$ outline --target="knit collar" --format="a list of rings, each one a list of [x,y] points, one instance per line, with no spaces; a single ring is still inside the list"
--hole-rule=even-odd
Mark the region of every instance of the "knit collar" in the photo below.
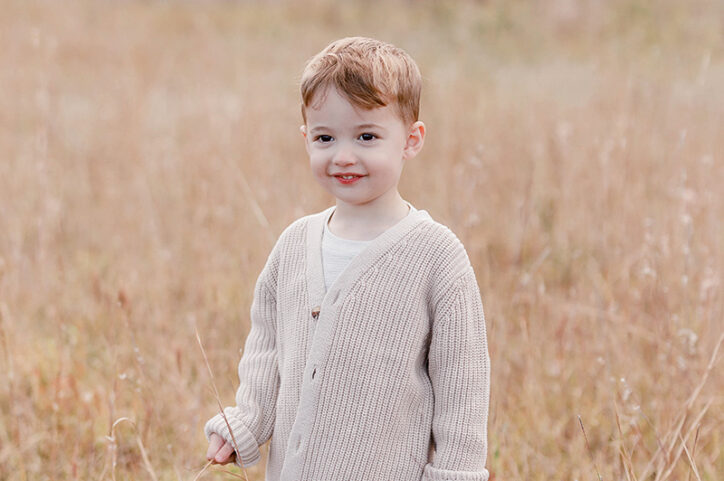
[[[306,235],[307,259],[307,283],[310,306],[315,307],[320,307],[329,302],[334,303],[340,296],[345,294],[359,276],[364,271],[382,255],[405,236],[409,232],[424,220],[431,220],[430,214],[425,210],[413,210],[396,224],[371,241],[369,245],[356,256],[352,260],[331,286],[328,292],[325,292],[322,258],[322,238],[324,230],[324,223],[336,206],[331,206],[323,211],[309,216]]]

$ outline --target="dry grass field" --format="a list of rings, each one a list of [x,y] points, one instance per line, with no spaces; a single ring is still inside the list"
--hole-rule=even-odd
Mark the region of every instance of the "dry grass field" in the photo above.
[[[277,235],[295,218],[327,208],[334,201],[313,181],[299,132],[298,80],[306,60],[334,38],[351,35],[376,36],[405,48],[418,61],[424,76],[422,115],[429,132],[423,153],[407,165],[399,188],[404,198],[449,226],[465,244],[476,271],[485,304],[492,368],[488,466],[493,480],[724,480],[724,104],[724,4],[717,0],[637,0],[434,2],[148,2],[1,0],[0,35],[0,480],[194,480],[205,463],[204,421],[218,409],[194,329],[200,333],[223,402],[232,403],[239,352],[248,331],[252,288]],[[233,475],[210,468],[201,479],[263,479],[264,462]]]

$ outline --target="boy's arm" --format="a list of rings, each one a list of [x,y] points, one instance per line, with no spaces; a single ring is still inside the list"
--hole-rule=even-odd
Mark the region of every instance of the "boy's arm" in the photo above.
[[[240,384],[236,394],[236,406],[224,408],[226,419],[219,413],[206,423],[204,431],[208,439],[213,432],[219,434],[237,451],[236,463],[247,467],[257,463],[261,457],[259,446],[268,440],[272,433],[276,414],[275,409],[279,385],[276,338],[276,299],[273,287],[276,281],[275,269],[270,255],[270,259],[257,280],[251,310],[251,330],[246,340],[243,354],[238,366],[238,373]],[[229,425],[233,436],[229,431]]]
[[[472,266],[468,265],[465,272],[452,285],[438,303],[432,328],[432,333],[428,357],[428,369],[434,393],[434,412],[432,427],[435,444],[435,454],[432,462],[425,466],[422,481],[486,481],[489,474],[485,467],[487,454],[487,427],[489,396],[490,362],[487,346],[486,331],[482,301]]]

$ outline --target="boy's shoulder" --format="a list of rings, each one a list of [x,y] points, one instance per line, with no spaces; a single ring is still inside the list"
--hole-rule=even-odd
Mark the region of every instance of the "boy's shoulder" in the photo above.
[[[422,219],[422,225],[425,227],[429,237],[436,237],[443,241],[461,246],[462,248],[462,243],[456,234],[450,227],[427,214]],[[426,213],[428,211],[422,211]]]
[[[306,225],[311,215],[306,215],[293,221],[284,228],[277,238],[271,252],[270,257],[290,254],[290,249],[294,250],[303,247],[306,243],[305,239],[306,233]]]
[[[324,215],[327,210],[319,212],[305,215],[294,220],[285,227],[279,235],[273,248],[272,253],[276,252],[280,254],[283,252],[287,255],[293,252],[298,252],[299,249],[303,249],[306,245],[306,235],[308,226],[315,217]]]
[[[446,225],[434,219],[429,214],[423,218],[420,227],[424,235],[418,237],[421,243],[429,249],[432,249],[437,255],[441,255],[447,257],[461,257],[468,261],[467,253],[463,243],[453,230]]]
[[[420,224],[421,232],[425,234],[414,237],[419,240],[420,245],[412,246],[426,266],[424,271],[429,273],[428,281],[430,305],[433,306],[433,312],[438,312],[438,307],[443,308],[447,305],[445,299],[451,299],[450,295],[462,278],[471,279],[475,277],[474,269],[463,242],[451,228],[444,224],[429,217]]]
[[[308,214],[294,220],[285,227],[279,236],[279,242],[288,241],[292,239],[296,240],[298,237],[306,234],[306,228],[309,222],[313,217],[321,215],[324,212],[320,212],[316,213]]]

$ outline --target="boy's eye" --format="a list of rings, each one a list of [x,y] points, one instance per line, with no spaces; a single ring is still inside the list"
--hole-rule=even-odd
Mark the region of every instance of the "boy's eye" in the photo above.
[[[328,135],[321,135],[317,136],[316,140],[318,140],[321,142],[326,143],[331,141],[332,140],[332,136]]]
[[[375,139],[377,137],[373,134],[369,133],[362,133],[359,138],[364,141],[370,141]]]

